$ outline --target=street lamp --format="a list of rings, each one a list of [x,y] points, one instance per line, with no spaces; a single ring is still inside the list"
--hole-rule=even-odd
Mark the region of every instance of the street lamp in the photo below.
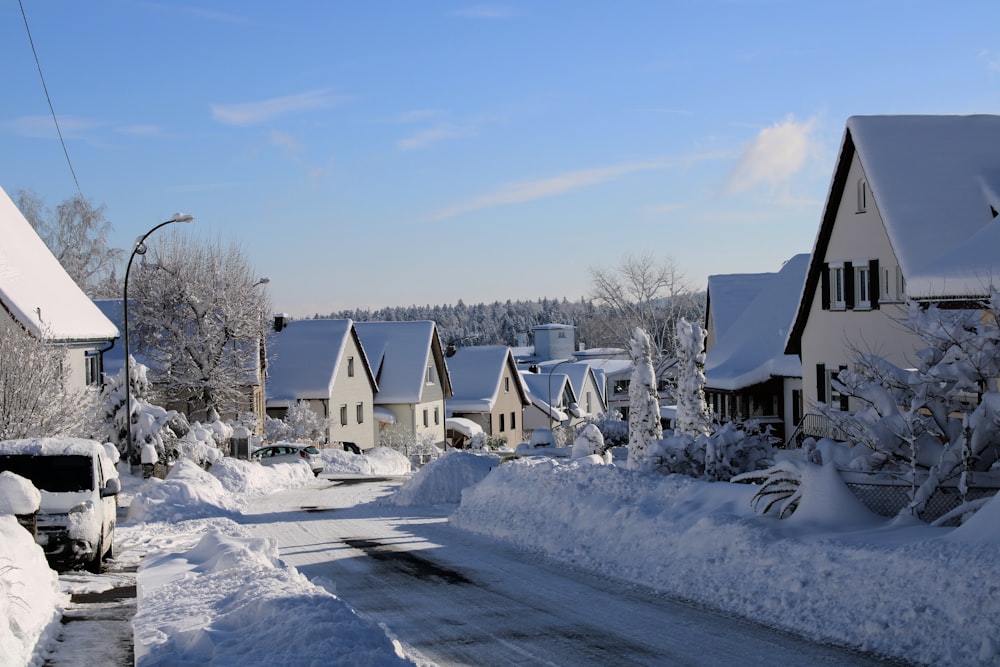
[[[549,412],[550,432],[553,427],[553,417],[552,394],[552,375],[559,366],[566,363],[574,362],[576,360],[571,358],[562,360],[552,366],[549,371],[548,380],[548,402]]]
[[[128,311],[128,284],[130,271],[135,255],[143,255],[147,252],[146,240],[152,233],[166,225],[177,222],[187,223],[194,220],[194,216],[189,214],[175,213],[171,218],[155,226],[143,235],[137,238],[135,242],[127,264],[124,280],[123,295],[124,352],[125,358],[125,381],[127,401],[127,454],[128,454],[130,466],[135,453],[132,423],[132,409],[129,340]]]

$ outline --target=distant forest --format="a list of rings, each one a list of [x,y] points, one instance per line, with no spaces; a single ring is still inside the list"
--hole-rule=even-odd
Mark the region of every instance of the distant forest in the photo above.
[[[509,301],[467,305],[461,299],[454,305],[388,307],[376,310],[364,309],[344,310],[324,315],[316,314],[316,318],[352,319],[359,322],[433,320],[437,325],[442,343],[446,345],[453,342],[459,345],[517,345],[519,334],[528,334],[533,326],[553,323],[577,326],[577,342],[589,347],[624,346],[626,341],[621,339],[621,326],[612,309],[585,299],[576,301],[543,298],[535,301]],[[697,317],[703,312],[704,292],[692,297],[692,307],[686,315]]]

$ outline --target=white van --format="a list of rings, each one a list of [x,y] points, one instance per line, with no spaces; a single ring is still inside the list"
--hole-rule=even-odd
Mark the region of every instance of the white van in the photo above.
[[[57,569],[66,569],[82,565],[95,572],[100,571],[103,560],[113,557],[117,506],[116,497],[122,488],[114,465],[103,445],[95,441],[77,438],[38,438],[0,441],[0,471],[8,470],[29,480],[41,493],[40,509],[37,516],[37,541],[42,547],[51,565]]]

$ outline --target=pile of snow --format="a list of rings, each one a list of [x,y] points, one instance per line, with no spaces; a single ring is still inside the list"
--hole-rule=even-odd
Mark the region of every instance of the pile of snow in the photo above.
[[[27,515],[38,511],[41,501],[41,493],[28,479],[9,471],[1,471],[0,476],[0,515]]]
[[[187,458],[178,459],[164,480],[151,478],[136,491],[129,507],[128,518],[129,522],[173,521],[210,517],[229,516],[239,511],[247,498],[290,488],[305,486],[316,481],[308,465],[301,463],[263,466],[258,463],[223,457],[206,470]]]
[[[321,456],[325,465],[324,472],[330,474],[385,475],[394,476],[411,474],[412,466],[408,457],[402,453],[389,447],[377,447],[366,451],[362,454],[356,454],[332,447],[320,450]]]
[[[57,574],[49,567],[41,547],[35,543],[30,533],[18,523],[15,517],[0,510],[0,600],[0,658],[4,665],[26,665],[31,661],[34,648],[43,635],[54,635],[64,598],[61,593]]]
[[[500,464],[500,457],[492,454],[479,454],[455,450],[451,450],[443,456],[426,464],[415,475],[396,490],[389,500],[398,506],[407,506],[451,504],[460,502],[462,491],[478,483]]]
[[[928,664],[998,664],[1000,653],[994,619],[1000,616],[1000,600],[993,582],[1000,567],[1000,498],[994,498],[963,528],[936,528],[910,518],[882,519],[859,506],[832,470],[817,467],[802,478],[800,510],[787,520],[754,514],[750,504],[757,486],[706,482],[679,475],[644,474],[613,465],[589,465],[535,457],[503,464],[466,492],[448,522],[455,527],[491,537],[597,573],[651,587],[658,591],[811,638]]]
[[[402,658],[398,647],[371,621],[363,619],[337,597],[309,581],[295,569],[283,566],[274,540],[239,536],[239,527],[233,524],[230,530],[210,529],[195,546],[182,552],[168,552],[145,557],[137,575],[138,611],[133,621],[136,665],[193,664],[267,665],[318,664],[395,665],[411,664]]]

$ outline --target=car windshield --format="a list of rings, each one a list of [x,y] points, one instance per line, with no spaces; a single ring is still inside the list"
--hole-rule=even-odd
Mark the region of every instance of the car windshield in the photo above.
[[[318,449],[316,447],[312,446],[308,446],[303,448],[307,453],[314,455],[319,455],[320,453]]]
[[[36,488],[51,492],[66,492],[85,491],[94,489],[93,469],[90,457],[79,455],[58,455],[38,456],[18,454],[16,455],[0,455],[0,471],[9,471],[30,480]]]

